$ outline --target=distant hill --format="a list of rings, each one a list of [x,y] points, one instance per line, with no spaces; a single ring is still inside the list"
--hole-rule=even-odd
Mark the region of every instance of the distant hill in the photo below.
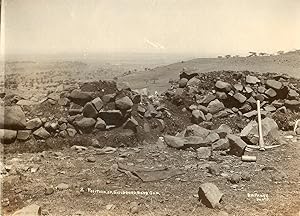
[[[284,54],[273,56],[263,56],[241,57],[219,58],[199,58],[187,61],[183,61],[165,66],[158,67],[147,71],[140,71],[124,77],[120,78],[120,80],[128,81],[132,86],[134,88],[142,88],[147,87],[152,92],[156,90],[159,91],[163,91],[169,87],[169,80],[177,80],[179,74],[183,69],[187,71],[193,71],[201,73],[213,71],[225,70],[240,71],[246,70],[261,73],[271,72],[274,73],[284,73],[300,78],[300,50],[289,52]]]

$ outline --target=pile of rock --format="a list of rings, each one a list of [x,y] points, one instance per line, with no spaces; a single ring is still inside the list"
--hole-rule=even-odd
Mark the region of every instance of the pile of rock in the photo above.
[[[99,90],[97,87],[106,82],[101,82],[85,83],[80,87],[65,93],[51,93],[37,105],[46,104],[46,110],[45,113],[41,112],[38,116],[33,116],[29,119],[27,119],[21,107],[25,106],[18,106],[18,101],[13,105],[1,109],[0,122],[0,140],[4,143],[11,143],[16,140],[23,141],[29,140],[33,137],[37,139],[45,140],[51,137],[63,137],[61,138],[73,137],[77,134],[90,133],[98,133],[120,127],[124,129],[136,132],[140,122],[155,118],[160,122],[161,132],[164,127],[164,123],[163,118],[169,114],[165,107],[160,104],[157,96],[151,96],[145,95],[146,91],[132,91],[128,84],[109,81],[105,88]],[[60,118],[53,117],[57,111],[52,107],[59,106]],[[44,115],[46,112],[53,114],[49,116]]]
[[[200,159],[208,159],[213,156],[214,151],[226,151],[238,156],[242,156],[247,145],[248,144],[258,145],[259,139],[257,118],[257,102],[259,99],[261,106],[263,136],[265,140],[275,141],[279,134],[279,129],[278,125],[272,116],[279,112],[285,114],[288,112],[293,113],[300,113],[300,101],[299,97],[300,89],[300,82],[284,75],[268,74],[261,75],[248,72],[215,72],[203,74],[186,74],[185,72],[180,75],[180,79],[177,86],[174,86],[165,93],[166,98],[178,106],[182,108],[182,112],[190,111],[190,120],[193,125],[187,126],[187,128],[174,136],[169,135],[165,135],[164,139],[167,145],[179,149],[192,148],[196,150]],[[233,127],[237,118],[246,123],[244,126]],[[227,119],[228,124],[220,123],[223,119]]]
[[[184,105],[183,111],[188,110],[191,112],[191,121],[196,124],[203,122],[217,122],[220,118],[239,116],[244,121],[248,121],[257,117],[257,101],[260,101],[262,111],[261,112],[262,116],[271,116],[275,113],[280,112],[284,113],[289,112],[300,112],[300,81],[289,77],[285,75],[271,74],[259,74],[251,73],[247,72],[214,72],[202,74],[190,74],[184,73],[180,74],[180,79],[177,86],[174,86],[168,91],[165,94],[169,100],[178,105]]]

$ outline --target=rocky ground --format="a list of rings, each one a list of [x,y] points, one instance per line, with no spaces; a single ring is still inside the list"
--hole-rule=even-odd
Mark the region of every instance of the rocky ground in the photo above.
[[[2,150],[4,154],[4,160],[0,167],[3,184],[2,206],[4,215],[19,215],[27,211],[27,215],[207,215],[299,215],[300,208],[299,197],[299,160],[300,128],[293,128],[300,116],[300,81],[285,74],[259,74],[247,71],[219,71],[204,73],[183,70],[169,89],[160,95],[156,94],[150,95],[146,89],[132,89],[127,82],[102,81],[61,83],[45,92],[27,97],[14,93],[1,93],[3,118],[0,118]],[[260,151],[254,147],[259,145],[257,118],[257,101],[260,101],[263,133],[266,150]],[[245,161],[244,156],[254,156],[253,162]]]

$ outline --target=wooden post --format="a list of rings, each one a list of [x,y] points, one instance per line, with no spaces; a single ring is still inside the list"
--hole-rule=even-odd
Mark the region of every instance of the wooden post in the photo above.
[[[261,117],[260,102],[261,101],[257,100],[257,106],[258,120],[259,140],[259,150],[263,151],[265,150],[265,146],[263,138],[262,128]]]

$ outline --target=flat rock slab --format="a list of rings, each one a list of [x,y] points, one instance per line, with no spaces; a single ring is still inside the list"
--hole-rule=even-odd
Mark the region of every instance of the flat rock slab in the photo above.
[[[178,149],[183,149],[191,147],[194,148],[205,147],[209,144],[206,139],[204,139],[201,137],[196,136],[184,137],[178,137],[169,135],[165,135],[164,138],[165,141],[168,146]]]
[[[210,208],[216,208],[219,204],[223,195],[223,194],[218,188],[215,184],[211,183],[205,183],[200,185],[198,193],[199,199],[203,204]]]
[[[28,206],[27,206],[15,212],[12,216],[40,216],[41,214],[41,207],[37,205],[33,204]]]
[[[140,178],[143,182],[148,182],[159,181],[171,178],[172,177],[184,174],[184,172],[180,170],[176,169],[170,169],[165,167],[155,168],[152,169],[140,167],[128,166],[124,164],[120,163],[118,163],[118,170],[121,171],[128,171]]]
[[[246,75],[246,83],[251,84],[255,84],[261,81],[257,78],[258,77],[248,75],[247,77]]]
[[[282,87],[282,83],[278,81],[274,80],[267,80],[266,83],[267,86],[276,90],[280,90]]]

